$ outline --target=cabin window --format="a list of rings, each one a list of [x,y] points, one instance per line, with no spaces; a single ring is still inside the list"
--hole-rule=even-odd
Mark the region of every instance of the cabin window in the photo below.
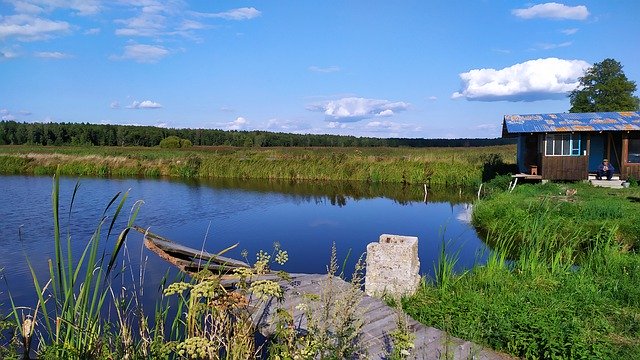
[[[628,144],[628,153],[627,162],[630,163],[640,163],[640,138],[630,138]]]
[[[580,136],[575,134],[548,134],[545,139],[546,147],[545,155],[550,156],[581,156],[581,145]]]

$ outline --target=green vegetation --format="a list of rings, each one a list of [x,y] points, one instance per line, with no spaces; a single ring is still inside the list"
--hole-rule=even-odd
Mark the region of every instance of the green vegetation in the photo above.
[[[77,176],[164,176],[194,178],[282,179],[289,180],[349,180],[376,183],[386,182],[459,186],[474,186],[481,182],[486,172],[509,169],[515,158],[515,148],[512,144],[503,146],[468,148],[415,148],[268,148],[254,149],[223,147],[196,147],[188,149],[168,149],[105,147],[52,147],[30,146],[0,146],[0,173],[18,174],[52,175],[59,166],[61,174]]]
[[[199,146],[269,147],[468,147],[513,144],[514,139],[441,139],[391,138],[387,139],[324,134],[297,134],[260,131],[227,131],[216,129],[171,129],[149,126],[113,125],[104,125],[84,123],[20,123],[13,121],[0,121],[0,145],[90,146],[138,146],[149,147],[158,146],[163,139],[172,136],[188,140],[194,145]]]
[[[176,136],[172,135],[160,141],[159,146],[162,148],[176,149],[177,148],[189,148],[193,146],[192,142],[190,140],[186,139],[182,139]]]
[[[444,271],[440,274],[450,278],[436,283],[425,282],[416,295],[402,300],[404,310],[418,321],[447,331],[456,336],[526,359],[640,359],[640,256],[633,251],[639,236],[640,188],[617,190],[592,188],[585,184],[518,185],[511,193],[494,191],[489,197],[477,202],[474,209],[473,222],[485,232],[494,249],[485,266],[477,266],[469,272],[459,275]],[[441,256],[441,262],[452,261]]]
[[[606,59],[599,63],[595,63],[591,68],[587,69],[583,77],[579,77],[580,85],[569,94],[571,106],[570,112],[594,112],[617,111],[636,111],[640,109],[640,99],[633,94],[637,89],[635,81],[628,80],[622,69],[623,67],[619,62],[613,59]]]
[[[173,282],[162,281],[162,297],[158,300],[153,314],[146,313],[140,300],[141,290],[128,291],[112,281],[130,271],[125,256],[121,256],[128,233],[138,213],[140,202],[133,204],[127,224],[116,240],[110,255],[99,253],[109,239],[128,195],[115,195],[105,209],[96,229],[81,254],[71,254],[71,234],[61,237],[59,205],[59,174],[56,174],[52,196],[53,207],[55,259],[49,261],[49,279],[41,282],[30,263],[37,302],[35,308],[23,308],[9,296],[13,310],[7,319],[0,320],[0,335],[5,336],[7,330],[13,330],[14,339],[5,339],[0,346],[0,355],[7,359],[27,359],[34,354],[40,359],[256,359],[266,355],[269,359],[316,358],[328,359],[361,358],[364,352],[359,343],[362,323],[361,309],[357,306],[362,295],[363,261],[359,261],[349,283],[335,280],[344,272],[338,266],[335,245],[332,250],[328,275],[321,283],[320,294],[310,294],[298,307],[307,325],[304,334],[299,331],[292,315],[293,310],[282,305],[285,294],[279,282],[290,279],[287,273],[270,271],[272,264],[285,264],[289,255],[275,244],[273,253],[259,252],[253,267],[223,270],[219,275],[206,270],[185,281],[184,277]],[[268,302],[278,318],[275,335],[268,339],[268,345],[256,342],[252,312]],[[76,184],[68,214],[71,221],[73,204],[78,188]],[[106,234],[102,229],[109,224]],[[145,277],[141,268],[141,280]]]

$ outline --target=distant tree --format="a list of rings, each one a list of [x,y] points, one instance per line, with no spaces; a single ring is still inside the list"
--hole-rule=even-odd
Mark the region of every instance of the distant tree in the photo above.
[[[160,143],[159,144],[161,148],[179,148],[181,144],[180,143],[180,138],[176,136],[170,136],[160,141]]]
[[[606,59],[599,63],[596,63],[590,68],[586,70],[584,76],[579,78],[580,86],[569,94],[571,106],[569,111],[573,113],[578,112],[596,112],[619,111],[637,111],[640,107],[640,99],[633,94],[637,89],[635,81],[628,80],[622,69],[624,67],[617,61],[613,59]]]

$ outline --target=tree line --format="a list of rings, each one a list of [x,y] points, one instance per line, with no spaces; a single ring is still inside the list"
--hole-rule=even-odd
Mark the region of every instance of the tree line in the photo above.
[[[321,134],[299,134],[258,131],[246,131],[210,129],[173,129],[148,126],[118,125],[82,123],[24,123],[12,121],[0,121],[0,145],[91,146],[134,146],[151,147],[158,146],[163,139],[173,136],[188,140],[195,146],[272,147],[460,147],[500,145],[513,143],[513,139],[432,139],[410,138],[379,138]]]

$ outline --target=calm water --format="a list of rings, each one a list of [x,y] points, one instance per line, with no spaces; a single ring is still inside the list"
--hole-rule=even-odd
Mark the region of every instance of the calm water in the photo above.
[[[144,201],[136,221],[138,225],[188,246],[216,252],[236,242],[240,245],[228,256],[240,258],[242,249],[248,250],[249,260],[254,261],[256,252],[261,249],[270,251],[276,241],[289,253],[289,261],[282,269],[291,272],[324,273],[329,260],[332,243],[336,243],[340,264],[351,249],[345,272],[352,271],[356,258],[365,251],[368,243],[376,241],[382,233],[418,236],[421,273],[431,275],[443,240],[448,243],[447,251],[459,253],[458,270],[471,267],[477,262],[485,261],[488,251],[468,222],[470,212],[469,197],[456,189],[452,192],[432,189],[425,204],[422,187],[378,186],[356,183],[312,183],[294,184],[283,182],[212,181],[188,182],[134,179],[83,179],[70,212],[70,204],[76,179],[62,178],[60,200],[62,233],[70,235],[74,252],[81,251],[97,225],[104,209],[115,194],[129,190],[129,196],[116,232],[121,230],[135,200]],[[53,225],[51,203],[52,178],[48,177],[14,176],[0,176],[0,264],[9,287],[2,281],[0,285],[0,307],[8,306],[7,289],[19,305],[32,306],[35,298],[26,260],[27,256],[41,279],[48,277],[47,259],[53,258]],[[142,247],[141,234],[130,234],[127,242],[126,271],[121,280],[128,289],[132,278],[138,281],[142,262],[145,270],[143,286],[146,293],[156,295],[159,281],[170,266]],[[107,249],[111,249],[116,235],[107,241]]]

